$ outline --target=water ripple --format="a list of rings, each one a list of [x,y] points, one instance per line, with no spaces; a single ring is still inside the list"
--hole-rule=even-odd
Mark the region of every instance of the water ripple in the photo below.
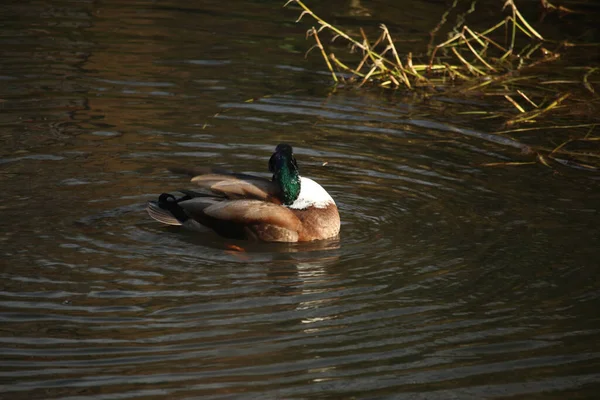
[[[227,5],[210,1],[181,4],[170,2],[66,2],[64,6],[22,2],[2,6],[3,38],[3,140],[0,216],[1,287],[0,292],[0,391],[6,398],[87,400],[144,398],[405,398],[409,399],[486,398],[596,398],[600,360],[597,277],[599,180],[584,175],[556,173],[542,165],[494,168],[486,165],[531,158],[530,149],[512,138],[488,132],[486,127],[456,117],[467,107],[490,107],[494,104],[433,97],[426,102],[374,90],[328,92],[310,59],[294,61],[307,44],[302,37],[295,43],[298,27],[275,19],[269,2],[249,2]],[[337,201],[343,225],[339,239],[305,244],[267,244],[230,240],[157,224],[144,211],[145,202],[166,191],[192,187],[188,180],[168,172],[167,166],[216,166],[269,177],[267,163],[276,143],[292,143],[301,173],[321,183]]]

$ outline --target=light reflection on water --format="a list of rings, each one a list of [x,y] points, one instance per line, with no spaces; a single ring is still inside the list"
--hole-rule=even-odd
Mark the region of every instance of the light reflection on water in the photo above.
[[[469,106],[446,99],[423,104],[370,91],[327,93],[310,60],[277,46],[278,41],[253,31],[255,25],[230,29],[249,18],[274,36],[298,36],[297,28],[268,14],[264,4],[245,3],[244,14],[231,13],[210,2],[187,9],[149,3],[143,12],[123,3],[94,4],[65,2],[66,7],[40,10],[38,5],[23,5],[27,17],[7,25],[6,35],[17,44],[7,54],[1,120],[5,142],[1,156],[0,250],[4,261],[0,299],[1,392],[14,399],[56,398],[75,399],[228,397],[240,394],[274,397],[396,396],[410,398],[593,397],[599,385],[597,258],[599,189],[597,179],[581,171],[552,171],[541,165],[487,168],[486,163],[528,159],[530,148],[511,138],[491,135],[479,123],[460,120],[452,113]],[[166,172],[169,165],[215,165],[265,175],[269,155],[277,142],[293,143],[302,173],[322,183],[336,200],[343,220],[340,240],[294,245],[239,242],[160,226],[144,215],[144,203],[164,191],[190,187],[186,180]],[[22,46],[25,42],[40,46],[33,54]],[[206,32],[228,32],[217,40]],[[201,32],[206,42],[189,39]],[[290,47],[306,45],[301,38]],[[67,34],[60,26],[76,27]]]

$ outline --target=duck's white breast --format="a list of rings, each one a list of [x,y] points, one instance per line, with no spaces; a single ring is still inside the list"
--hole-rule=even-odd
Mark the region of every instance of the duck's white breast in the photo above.
[[[323,208],[335,203],[333,199],[322,186],[308,178],[302,177],[300,178],[301,186],[301,190],[297,199],[288,207],[294,209],[305,209],[310,207]]]

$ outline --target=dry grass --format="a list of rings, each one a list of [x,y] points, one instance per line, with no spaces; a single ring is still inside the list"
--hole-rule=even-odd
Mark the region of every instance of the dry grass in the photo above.
[[[480,32],[465,25],[454,27],[454,34],[438,45],[430,44],[425,62],[416,62],[412,52],[404,55],[399,54],[391,34],[386,26],[381,23],[379,36],[371,41],[361,28],[359,39],[320,18],[302,0],[289,0],[285,5],[296,4],[301,10],[297,22],[308,16],[317,24],[308,30],[307,37],[313,37],[318,48],[336,85],[339,81],[360,87],[364,85],[376,85],[386,88],[419,91],[426,96],[444,91],[445,95],[498,97],[507,102],[509,112],[502,110],[483,112],[483,118],[497,118],[507,127],[500,134],[523,132],[523,124],[538,129],[561,129],[559,125],[548,124],[549,117],[558,112],[575,113],[584,102],[592,120],[600,107],[594,80],[600,73],[600,67],[593,66],[572,67],[568,79],[549,80],[538,72],[541,65],[557,62],[566,50],[576,45],[571,43],[547,41],[523,16],[513,0],[506,0],[503,9],[503,20]],[[571,138],[554,148],[537,153],[537,161],[549,166],[548,160],[588,169],[600,169],[600,158],[597,151],[581,152],[569,150],[574,144],[586,143],[595,145],[599,139],[591,136],[598,123],[582,124],[589,129],[585,137]],[[328,50],[324,44],[335,40],[342,40],[349,44],[348,59],[356,59],[356,50],[362,56],[352,64]],[[569,9],[556,7],[544,0],[542,4],[548,11],[573,12]],[[432,40],[446,20],[447,12],[431,33]],[[319,35],[327,35],[329,40],[325,42]],[[587,44],[596,50],[599,44]],[[574,71],[581,77],[572,79]],[[505,38],[502,43],[497,37]]]

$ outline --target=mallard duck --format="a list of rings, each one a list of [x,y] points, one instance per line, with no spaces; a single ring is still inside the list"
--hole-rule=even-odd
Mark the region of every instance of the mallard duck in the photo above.
[[[269,171],[273,173],[271,181],[265,178],[213,169],[209,170],[195,170],[173,169],[174,172],[184,172],[192,176],[191,181],[202,188],[209,189],[210,193],[182,190],[183,196],[177,197],[169,193],[163,193],[157,201],[149,201],[147,208],[149,215],[154,219],[167,225],[180,225],[193,229],[209,228],[226,237],[240,239],[256,239],[269,242],[303,242],[333,238],[338,235],[340,228],[340,219],[337,207],[333,199],[321,185],[310,179],[299,175],[297,163],[291,145],[279,144],[269,161]]]

